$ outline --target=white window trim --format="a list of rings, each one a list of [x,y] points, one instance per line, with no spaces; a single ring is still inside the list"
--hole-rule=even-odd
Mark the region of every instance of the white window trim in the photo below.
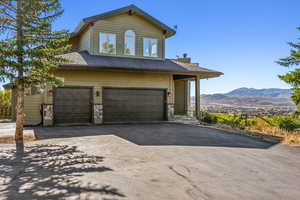
[[[159,57],[159,53],[158,50],[159,46],[158,48],[159,39],[155,38],[147,37],[143,37],[143,56],[146,57],[150,57],[155,58]],[[157,46],[156,50],[157,54],[156,56],[148,55],[150,56],[145,55],[144,49],[145,51],[144,44],[144,39],[156,40],[157,42],[156,46]]]
[[[100,54],[115,55],[117,54],[117,34],[113,33],[105,32],[99,32],[98,36],[99,40],[98,45],[99,43],[99,52]],[[115,37],[115,42],[114,40],[115,46],[115,52],[113,53],[107,53],[101,52],[101,44],[100,35],[103,34],[114,35]]]

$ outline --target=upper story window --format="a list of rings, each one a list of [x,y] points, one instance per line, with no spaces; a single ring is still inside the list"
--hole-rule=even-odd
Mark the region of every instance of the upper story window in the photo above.
[[[99,49],[100,53],[111,54],[116,54],[116,34],[103,33],[99,33]]]
[[[125,33],[124,42],[124,54],[127,55],[135,55],[135,32],[131,30],[127,30]]]
[[[158,41],[157,39],[145,38],[143,40],[143,55],[146,56],[153,57],[157,57],[158,55]]]

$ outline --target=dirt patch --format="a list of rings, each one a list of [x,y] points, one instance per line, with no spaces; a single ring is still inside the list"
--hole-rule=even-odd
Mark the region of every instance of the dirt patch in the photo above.
[[[14,144],[15,142],[15,138],[13,137],[2,137],[4,138],[0,138],[0,144]],[[38,140],[37,138],[30,136],[24,136],[24,142],[30,142]]]
[[[0,123],[8,123],[12,121],[9,119],[0,119]]]
[[[279,143],[284,141],[284,138],[279,136],[275,136],[259,132],[254,132],[246,130],[236,129],[238,128],[232,128],[232,127],[228,125],[220,124],[213,125],[201,122],[201,126],[206,127],[214,128],[215,129],[225,131],[228,133],[234,134],[251,137],[254,138],[264,141],[274,143]]]

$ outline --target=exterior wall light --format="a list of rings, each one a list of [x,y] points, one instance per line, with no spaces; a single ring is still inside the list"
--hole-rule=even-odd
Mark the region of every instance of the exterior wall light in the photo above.
[[[53,90],[48,90],[48,96],[51,97],[53,96]]]
[[[96,96],[99,97],[100,95],[100,91],[96,91]]]

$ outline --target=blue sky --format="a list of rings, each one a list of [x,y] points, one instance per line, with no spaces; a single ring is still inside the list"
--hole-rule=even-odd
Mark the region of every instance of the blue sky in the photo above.
[[[288,88],[288,86],[276,77],[277,75],[289,71],[283,67],[276,64],[275,61],[279,58],[286,57],[290,49],[286,43],[289,41],[295,41],[300,35],[296,28],[300,23],[300,0],[294,0],[187,0],[183,1],[165,0],[112,0],[108,1],[98,0],[86,0],[82,1],[66,0],[61,0],[66,13],[56,21],[55,27],[73,30],[82,18],[90,16],[131,4],[136,5],[158,19],[170,26],[178,25],[177,34],[166,41],[166,53],[167,57],[172,58],[185,53],[192,57],[193,62],[199,62],[201,66],[217,70],[223,72],[225,75],[219,78],[203,80],[201,86],[202,93],[209,93],[226,92],[239,87],[270,88]]]

